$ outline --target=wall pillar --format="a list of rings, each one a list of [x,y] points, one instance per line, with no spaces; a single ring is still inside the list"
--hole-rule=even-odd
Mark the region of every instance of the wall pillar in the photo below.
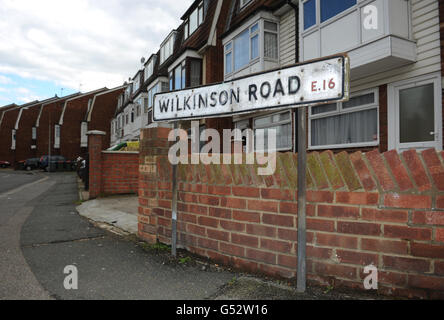
[[[106,134],[105,132],[99,131],[90,131],[87,133],[88,137],[88,142],[89,164],[89,195],[90,199],[96,198],[103,192],[102,187],[102,183],[101,179],[102,175],[102,148]]]
[[[155,128],[143,129],[141,133],[140,146],[139,189],[139,228],[138,233],[140,238],[152,244],[158,241],[159,228],[158,221],[159,216],[171,215],[171,200],[163,201],[161,199],[159,204],[159,192],[164,188],[171,191],[171,175],[167,175],[161,174],[166,171],[162,167],[167,167],[171,168],[168,158],[169,147],[168,136],[171,128]],[[160,204],[167,208],[160,209]]]

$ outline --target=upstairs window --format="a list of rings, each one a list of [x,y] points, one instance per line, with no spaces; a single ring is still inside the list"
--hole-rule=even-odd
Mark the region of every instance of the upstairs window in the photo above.
[[[320,24],[332,18],[357,4],[357,0],[308,0],[303,3],[304,17],[304,30],[311,28],[313,26],[318,24],[318,17],[320,18]]]
[[[270,21],[262,21],[257,22],[230,41],[225,44],[225,74],[227,75],[240,70],[246,67],[251,63],[255,63],[261,56],[267,59],[278,60],[279,53],[278,50],[278,24]],[[263,51],[261,55],[261,41],[263,41]]]
[[[36,140],[37,138],[37,129],[38,128],[34,127],[32,129],[32,140]]]
[[[324,22],[333,17],[353,6],[357,4],[357,0],[322,0],[320,1],[321,9],[321,23]]]
[[[160,53],[160,64],[164,63],[173,53],[174,47],[174,43],[176,34],[174,31],[168,38],[161,46]]]
[[[139,90],[140,86],[140,75],[138,74],[133,80],[133,91],[136,92]]]
[[[153,74],[154,70],[154,65],[156,57],[157,56],[153,56],[149,61],[147,65],[145,67],[145,72],[144,77],[146,82]]]
[[[16,130],[12,130],[11,140],[12,138],[11,145],[11,150],[15,150],[16,148]]]
[[[199,26],[203,23],[204,19],[203,0],[196,9],[191,13],[189,17],[186,21],[184,27],[184,35],[185,39],[186,39],[196,31]]]
[[[55,125],[55,131],[54,129],[55,134],[54,135],[55,139],[54,144],[54,148],[59,149],[60,147],[60,125]],[[86,131],[85,134],[86,136]]]

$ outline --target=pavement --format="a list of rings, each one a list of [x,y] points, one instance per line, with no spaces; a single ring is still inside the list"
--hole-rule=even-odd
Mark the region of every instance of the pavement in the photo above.
[[[72,173],[37,173],[31,174],[0,170],[0,300],[46,300],[50,299],[73,300],[235,300],[268,300],[273,299],[294,300],[379,299],[374,295],[340,292],[333,289],[310,287],[305,294],[297,294],[292,281],[283,282],[238,272],[180,250],[177,258],[171,257],[169,247],[162,245],[149,245],[140,241],[133,235],[120,235],[98,227],[95,222],[79,215],[76,209],[79,202],[79,196],[76,175]],[[113,213],[129,211],[134,214],[134,198],[117,197],[97,201],[82,206],[104,218],[105,212],[98,214],[100,203],[107,203],[107,208],[112,208],[113,217],[108,220],[121,219]],[[66,266],[74,266],[78,272],[78,290],[68,290],[64,288]],[[133,209],[126,211],[127,201]]]
[[[93,221],[104,224],[104,227],[109,226],[115,227],[127,233],[136,235],[138,231],[138,208],[139,204],[137,195],[133,195],[129,196],[116,196],[92,200],[84,202],[76,208],[80,215],[85,217]]]

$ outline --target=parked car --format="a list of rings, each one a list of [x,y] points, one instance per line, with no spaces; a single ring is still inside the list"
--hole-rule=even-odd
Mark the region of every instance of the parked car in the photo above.
[[[31,158],[26,160],[23,165],[23,168],[28,171],[34,170],[39,168],[40,159],[38,158]]]
[[[11,166],[11,163],[7,161],[0,161],[0,168],[6,168]]]
[[[48,171],[49,164],[50,166],[51,166],[51,170],[52,170],[62,163],[63,166],[66,162],[66,158],[62,156],[56,156],[58,155],[51,156],[45,155],[47,156],[42,156],[39,161],[39,168],[44,169],[42,170]],[[50,163],[49,163],[49,159],[50,159]]]

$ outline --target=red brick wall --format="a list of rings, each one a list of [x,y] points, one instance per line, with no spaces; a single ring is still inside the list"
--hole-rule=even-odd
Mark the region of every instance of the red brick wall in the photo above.
[[[94,134],[89,136],[88,142],[89,146],[89,192],[90,198],[95,198],[100,196],[137,193],[139,186],[139,154],[127,152],[104,152],[103,147],[106,137],[100,134]]]
[[[308,154],[308,189],[307,224],[308,228],[307,267],[308,279],[312,282],[363,289],[364,267],[373,263],[379,269],[379,291],[384,294],[428,298],[444,298],[444,177],[443,154],[431,149],[423,152],[409,151],[401,155],[393,151],[382,153],[377,150],[364,154],[360,152],[334,154],[330,151]],[[202,165],[179,165],[178,241],[181,247],[200,255],[247,270],[288,278],[295,277],[296,269],[297,227],[297,158],[293,153],[278,154],[276,174],[265,177],[257,176],[254,166]],[[139,236],[146,241],[170,243],[171,231],[171,168],[167,158],[168,146],[168,129],[147,129],[142,132],[139,200],[140,204]]]
[[[36,149],[31,149],[31,146],[36,144],[35,143],[32,138],[32,128],[35,126],[37,118],[40,112],[41,105],[36,105],[38,106],[31,107],[27,110],[23,109],[19,124],[18,130],[16,134],[16,157],[17,161],[25,160],[30,158],[34,158],[38,156]]]
[[[11,150],[12,136],[12,130],[14,129],[17,119],[19,113],[19,109],[12,109],[14,110],[9,110],[5,112],[3,118],[0,129],[0,161],[8,161],[12,164],[14,164],[16,160],[20,160],[15,158],[15,151]]]
[[[103,147],[104,151],[110,147],[111,134],[111,121],[113,118],[116,110],[117,100],[118,96],[123,93],[123,89],[120,90],[116,90],[107,94],[96,96],[96,100],[92,112],[91,120],[88,124],[89,130],[98,130],[102,131],[106,133],[106,135]]]
[[[102,152],[102,191],[105,195],[122,194],[137,194],[139,187],[139,153],[119,152],[111,152],[113,153]]]
[[[37,156],[48,155],[49,149],[49,127],[51,124],[51,155],[60,155],[60,149],[54,149],[54,125],[59,123],[60,117],[66,100],[60,100],[42,107],[39,123],[39,127],[37,129]]]

